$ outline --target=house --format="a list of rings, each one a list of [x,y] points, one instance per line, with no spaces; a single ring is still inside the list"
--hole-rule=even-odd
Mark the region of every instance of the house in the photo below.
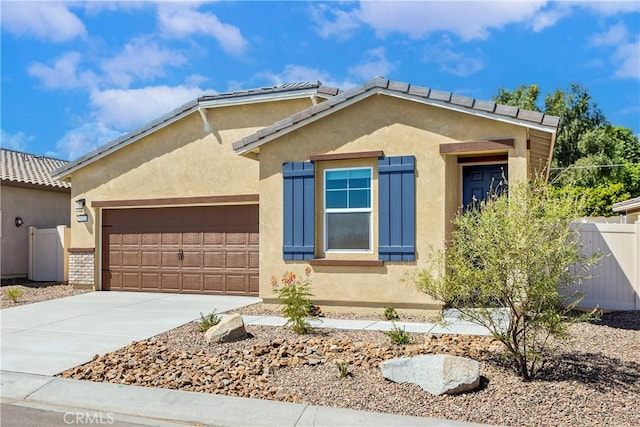
[[[28,230],[30,226],[41,228],[52,228],[57,226],[70,224],[70,203],[71,183],[53,179],[50,172],[65,165],[66,161],[1,148],[0,218],[0,231],[1,241],[0,270],[2,279],[26,277],[28,272]]]
[[[88,223],[72,223],[72,252],[84,256],[70,261],[70,281],[74,270],[96,271],[91,279],[97,288],[204,293],[259,294],[267,303],[276,300],[270,281],[288,271],[299,273],[311,265],[314,302],[325,305],[380,307],[429,308],[439,304],[417,291],[408,276],[424,264],[429,249],[442,247],[451,230],[450,220],[462,205],[484,197],[491,186],[506,179],[519,182],[548,169],[559,118],[418,86],[377,78],[347,92],[326,88],[318,83],[297,84],[202,98],[58,170],[55,177],[73,182],[73,200],[85,199]]]
[[[627,223],[632,224],[635,222],[640,220],[640,197],[636,197],[624,201],[613,204],[613,211],[622,214],[626,215],[626,219]]]

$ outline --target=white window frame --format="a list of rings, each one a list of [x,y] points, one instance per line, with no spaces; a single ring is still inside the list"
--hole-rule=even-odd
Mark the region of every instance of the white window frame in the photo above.
[[[323,235],[323,248],[325,253],[348,253],[369,254],[373,253],[373,167],[355,167],[337,168],[325,169],[323,176],[323,216],[324,220]],[[326,196],[327,198],[327,173],[335,171],[349,171],[352,170],[368,170],[370,177],[370,208],[335,208],[327,209]],[[357,249],[328,249],[328,214],[332,213],[369,213],[369,250]]]

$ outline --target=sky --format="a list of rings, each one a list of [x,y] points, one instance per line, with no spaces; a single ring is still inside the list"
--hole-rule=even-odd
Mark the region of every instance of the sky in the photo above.
[[[68,160],[72,160],[202,95],[302,81],[318,81],[345,90],[379,76],[489,101],[499,88],[514,89],[520,85],[538,84],[542,95],[577,83],[586,88],[612,125],[628,127],[640,135],[640,1],[585,1],[581,2],[515,1],[391,1],[185,2],[119,1],[48,2],[0,0],[1,52],[1,147]]]

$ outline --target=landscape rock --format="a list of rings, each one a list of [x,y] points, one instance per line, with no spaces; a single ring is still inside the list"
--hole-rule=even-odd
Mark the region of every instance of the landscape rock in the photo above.
[[[221,320],[218,324],[213,326],[206,331],[204,337],[207,343],[216,342],[230,342],[240,340],[247,338],[247,334],[242,316],[236,313],[236,314],[227,315],[225,314],[221,315]]]
[[[434,355],[425,355],[407,358],[396,358],[388,360],[380,364],[383,376],[391,381],[399,383],[411,383],[419,385],[422,389],[434,395],[451,394],[458,394],[476,389],[480,383],[480,363],[474,360],[462,357],[438,354]]]

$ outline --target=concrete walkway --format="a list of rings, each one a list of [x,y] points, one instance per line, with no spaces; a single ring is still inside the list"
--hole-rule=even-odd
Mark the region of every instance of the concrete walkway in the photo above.
[[[94,355],[112,352],[135,341],[151,337],[199,318],[201,312],[206,314],[215,309],[218,313],[259,302],[259,298],[246,297],[124,292],[93,292],[0,310],[0,330],[2,342],[0,365],[0,370],[46,375],[53,375],[92,360]]]
[[[69,413],[84,414],[88,419],[113,420],[125,423],[158,426],[210,425],[219,426],[471,426],[476,424],[437,419],[403,416],[335,408],[162,389],[65,379],[52,376],[65,370],[90,361],[94,355],[111,352],[138,340],[145,339],[199,318],[199,313],[208,313],[215,309],[219,313],[255,303],[260,299],[246,297],[110,292],[95,292],[0,310],[2,341],[0,368],[0,397],[3,404],[60,412],[60,422],[54,425],[68,425]],[[453,323],[445,327],[430,323],[411,323],[397,322],[396,326],[415,333],[457,333],[485,335],[487,331],[475,325],[461,321],[453,314],[447,319]],[[312,321],[315,327],[358,330],[390,330],[394,324],[390,322],[322,318]],[[245,324],[280,326],[285,324],[285,318],[269,316],[244,316]]]

